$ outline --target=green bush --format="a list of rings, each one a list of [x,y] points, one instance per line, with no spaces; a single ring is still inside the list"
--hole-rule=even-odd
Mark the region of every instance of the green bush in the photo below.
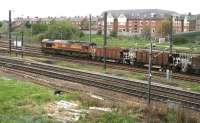
[[[31,24],[28,20],[25,24],[25,27],[29,29],[30,29],[32,25]]]
[[[0,28],[4,25],[2,24],[4,23],[0,22]]]
[[[81,30],[80,34],[80,38],[85,36],[85,35]]]
[[[117,32],[118,31],[114,30],[112,32],[111,30],[110,36],[113,37],[117,37]]]
[[[35,41],[40,41],[48,37],[47,36],[45,33],[40,33],[42,34],[34,35],[33,34],[32,40]]]
[[[32,27],[32,33],[36,35],[37,34],[43,33],[47,31],[48,29],[48,25],[46,24],[33,24]]]
[[[55,22],[55,23],[48,26],[48,30],[46,34],[47,34],[47,38],[54,39],[79,39],[81,31],[80,33],[80,31],[77,27],[71,24],[70,22],[66,21],[62,21],[60,22]]]
[[[102,30],[98,30],[97,33],[97,35],[102,35]]]

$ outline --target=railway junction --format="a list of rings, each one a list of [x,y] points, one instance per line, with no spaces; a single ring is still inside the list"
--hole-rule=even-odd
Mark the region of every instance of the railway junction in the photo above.
[[[129,123],[140,122],[156,123],[163,122],[190,123],[196,123],[200,122],[200,55],[193,53],[174,52],[172,48],[173,44],[172,39],[172,29],[169,34],[169,47],[168,51],[161,49],[153,49],[154,45],[151,38],[151,33],[146,37],[149,42],[148,45],[149,48],[134,48],[112,47],[107,47],[107,25],[104,24],[104,46],[99,46],[95,43],[91,42],[91,33],[89,38],[90,42],[86,41],[72,40],[63,40],[61,34],[61,39],[43,39],[35,46],[28,44],[24,44],[24,32],[21,32],[21,42],[16,39],[13,43],[11,32],[11,20],[9,17],[9,39],[0,40],[0,78],[2,91],[0,94],[3,95],[1,99],[3,101],[0,113],[5,113],[5,115],[0,115],[0,122],[14,121],[25,122],[33,121],[40,122],[75,122],[86,123],[91,121],[96,122],[107,122],[112,123],[125,122]],[[105,24],[107,21],[107,13],[105,12],[104,18]],[[32,82],[24,82],[25,79]]]
[[[84,92],[92,93],[98,95],[103,99],[108,100],[112,102],[124,102],[124,100],[129,100],[138,102],[144,105],[146,105],[148,97],[148,78],[141,80],[131,78],[121,77],[107,73],[95,72],[90,72],[87,70],[80,70],[72,68],[51,64],[51,60],[55,61],[58,60],[58,61],[62,60],[68,62],[76,62],[80,64],[87,64],[95,66],[99,66],[103,68],[104,64],[102,62],[87,60],[89,59],[76,58],[68,56],[64,57],[60,55],[47,55],[38,47],[25,46],[23,50],[17,49],[12,49],[11,58],[9,55],[8,45],[6,41],[1,41],[1,55],[0,60],[1,70],[7,73],[11,73],[16,75],[21,76],[35,80],[37,84],[49,87],[56,91],[53,93],[60,93],[68,91],[71,89],[74,90],[79,90],[81,93]],[[151,83],[151,93],[150,97],[152,105],[157,103],[162,104],[173,109],[178,108],[189,110],[193,112],[199,112],[200,108],[200,95],[199,91],[193,91],[185,89],[181,87],[176,87],[158,82],[163,80],[151,79],[156,81]],[[145,76],[146,72],[146,68],[130,67],[127,65],[123,65],[112,63],[107,63],[107,67],[113,69],[123,70],[135,73],[141,73]],[[198,86],[200,81],[199,77],[195,75],[175,73],[172,75],[173,81],[177,80],[189,82],[193,84],[194,83]],[[162,76],[163,79],[166,76],[164,72],[159,72],[155,70],[151,73],[156,76]],[[38,59],[49,59],[46,61],[50,61],[50,65],[49,63],[40,62],[43,60],[35,60]],[[53,82],[48,79],[53,79],[57,81]],[[23,51],[23,58],[20,58],[22,53]],[[16,53],[19,57],[14,57]],[[79,88],[75,87],[78,86]]]

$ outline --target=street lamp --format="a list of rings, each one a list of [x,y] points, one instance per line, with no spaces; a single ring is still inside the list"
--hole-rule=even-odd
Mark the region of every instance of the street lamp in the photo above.
[[[9,21],[8,30],[9,44],[9,52],[11,56],[11,49],[12,37],[11,33],[12,31],[12,12],[15,12],[15,10],[9,10]]]
[[[12,41],[11,37],[12,39],[11,34],[11,26],[12,28],[11,20],[12,22],[11,17],[12,16],[11,13],[12,13],[10,9],[9,12],[9,30],[8,31],[9,35],[8,33],[9,37],[9,52],[11,56],[11,39]]]

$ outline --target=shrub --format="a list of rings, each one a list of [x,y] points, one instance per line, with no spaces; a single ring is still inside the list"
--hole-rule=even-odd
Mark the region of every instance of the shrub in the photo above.
[[[37,34],[43,33],[47,31],[48,29],[48,25],[46,24],[33,24],[32,27],[32,32],[34,35]]]
[[[102,30],[98,30],[97,33],[97,35],[102,35]]]
[[[46,38],[47,38],[46,34],[42,33],[41,34],[35,35],[32,37],[32,40],[35,41],[40,41]]]
[[[55,22],[55,23],[48,26],[48,30],[46,34],[47,34],[47,38],[56,39],[79,39],[80,35],[80,31],[77,27],[72,25],[70,22],[66,21],[63,21],[59,22]]]
[[[117,32],[118,31],[114,30],[112,32],[111,30],[110,36],[113,37],[117,37]]]
[[[85,35],[81,30],[80,34],[80,38],[85,36]]]

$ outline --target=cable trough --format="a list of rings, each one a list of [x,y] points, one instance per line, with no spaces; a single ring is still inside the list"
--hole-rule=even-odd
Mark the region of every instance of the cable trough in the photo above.
[[[48,76],[48,77],[60,79],[69,81],[79,83],[90,86],[92,86],[108,90],[110,90],[134,96],[145,98],[147,98],[148,91],[147,90],[148,85],[147,82],[143,81],[135,80],[130,80],[119,77],[96,73],[91,73],[89,72],[72,69],[63,68],[56,66],[46,64],[37,62],[29,61],[23,61],[23,59],[13,59],[5,57],[0,57],[0,65],[6,67],[19,70],[33,73]],[[151,99],[153,100],[165,102],[173,102],[178,105],[195,110],[200,111],[200,93],[196,93],[187,91],[174,87],[155,83],[152,83]]]

